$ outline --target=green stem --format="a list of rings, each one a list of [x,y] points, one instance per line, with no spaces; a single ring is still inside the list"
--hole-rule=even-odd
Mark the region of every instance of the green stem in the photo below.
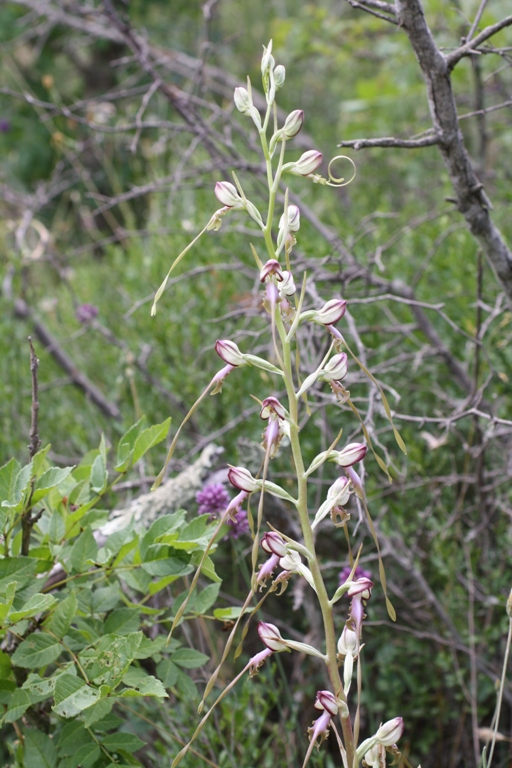
[[[298,502],[297,507],[305,546],[312,556],[308,563],[313,577],[323,620],[326,648],[326,665],[334,694],[346,704],[346,698],[338,668],[336,639],[332,608],[321,572],[318,558],[316,554],[314,536],[309,517],[307,495],[307,478],[301,450],[298,423],[298,403],[294,387],[291,354],[291,343],[286,337],[286,333],[280,313],[276,312],[276,322],[283,349],[284,379],[289,403],[290,423],[290,440],[298,487]],[[350,715],[340,712],[340,718],[347,755],[347,763],[350,768],[354,765],[355,748]]]

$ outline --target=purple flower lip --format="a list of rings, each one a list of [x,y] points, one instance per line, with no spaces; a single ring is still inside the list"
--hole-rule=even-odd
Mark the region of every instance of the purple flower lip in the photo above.
[[[370,579],[366,577],[361,577],[353,581],[346,594],[350,597],[360,596],[362,599],[367,600],[371,597],[371,591],[374,585]]]
[[[264,420],[268,420],[273,413],[280,419],[286,419],[286,411],[278,399],[272,396],[263,399],[262,406],[260,413],[260,418]]]
[[[327,711],[331,717],[335,717],[338,711],[338,707],[334,695],[329,691],[323,690],[317,692],[316,697],[315,705],[314,705],[316,709],[321,709]]]
[[[0,119],[0,132],[3,133],[7,133],[9,132],[11,128],[11,124],[9,120],[5,119]]]
[[[272,275],[275,275],[280,282],[283,278],[283,274],[281,266],[276,259],[269,259],[265,264],[262,269],[260,273],[260,282],[265,282],[266,279]]]

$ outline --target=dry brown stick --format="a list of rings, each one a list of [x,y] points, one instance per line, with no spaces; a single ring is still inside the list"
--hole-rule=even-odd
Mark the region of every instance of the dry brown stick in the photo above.
[[[68,374],[74,384],[81,389],[92,402],[108,417],[117,419],[121,418],[121,412],[115,404],[110,402],[94,384],[81,372],[77,369],[75,365],[43,323],[34,316],[25,301],[17,299],[14,305],[15,316],[22,319],[30,319],[36,336],[62,369]]]
[[[38,451],[41,445],[41,441],[39,436],[38,417],[39,406],[38,395],[38,371],[39,361],[35,352],[31,336],[29,336],[28,340],[30,348],[30,363],[32,382],[32,395],[31,418],[30,435],[29,452],[30,460],[34,457]]]

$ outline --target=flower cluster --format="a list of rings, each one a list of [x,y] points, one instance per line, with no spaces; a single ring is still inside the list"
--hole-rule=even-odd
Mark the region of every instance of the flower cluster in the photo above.
[[[228,492],[222,483],[214,483],[206,486],[201,491],[196,494],[196,500],[199,506],[198,511],[198,515],[208,514],[211,520],[219,517],[225,512],[230,502],[230,497]],[[249,524],[246,511],[239,507],[234,510],[226,518],[226,523],[230,527],[229,536],[234,539],[237,539],[249,532]]]

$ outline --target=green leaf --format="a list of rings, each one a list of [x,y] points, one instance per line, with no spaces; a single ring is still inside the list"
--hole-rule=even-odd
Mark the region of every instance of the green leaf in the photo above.
[[[120,681],[131,663],[134,659],[142,640],[143,634],[139,631],[123,637],[112,635],[104,635],[98,645],[97,652],[93,658],[80,657],[89,679],[95,680],[99,683],[105,683],[114,688]]]
[[[38,563],[36,559],[24,556],[16,556],[18,557],[0,559],[0,594],[2,594],[11,582],[16,581],[18,584],[18,590],[30,581],[32,576],[34,575],[38,567]]]
[[[71,674],[64,674],[59,676],[55,685],[54,698],[55,704],[52,708],[55,712],[63,717],[68,718],[74,717],[82,711],[95,703],[100,698],[100,694],[99,690],[89,687],[83,679]]]
[[[132,462],[134,464],[151,448],[165,439],[169,431],[171,423],[171,419],[170,417],[160,424],[145,429],[137,438],[134,445]]]
[[[94,614],[103,613],[111,611],[118,603],[120,598],[120,590],[118,586],[109,586],[107,587],[102,587],[95,590],[92,594],[92,601],[91,608]]]
[[[143,659],[153,657],[162,651],[166,646],[166,637],[163,635],[159,635],[153,640],[144,636],[143,637],[140,645],[135,657],[137,659]]]
[[[147,745],[146,743],[134,734],[123,732],[116,732],[118,733],[107,734],[102,740],[102,746],[112,752],[119,750],[124,750],[132,753]]]
[[[64,673],[64,671],[50,677],[40,677],[40,675],[35,673],[30,673],[22,688],[27,691],[30,697],[31,703],[37,703],[46,699],[53,697],[56,681],[59,675]]]
[[[2,597],[2,602],[0,602],[0,626],[2,626],[4,621],[8,614],[11,608],[14,598],[17,586],[17,582],[13,581],[6,585],[5,591]]]
[[[27,709],[31,706],[32,702],[28,691],[23,689],[17,689],[12,695],[9,705],[8,710],[4,716],[3,721],[5,723],[10,723],[15,721],[21,717]]]
[[[32,498],[32,503],[36,503],[39,501],[53,489],[69,476],[72,471],[73,467],[59,468],[55,467],[51,467],[42,474],[41,476],[36,482]]]
[[[141,560],[144,560],[148,547],[156,542],[162,536],[171,534],[177,531],[182,527],[185,520],[186,514],[185,510],[180,510],[171,515],[164,515],[157,518],[144,536],[140,544],[140,554]]]
[[[9,621],[13,624],[22,619],[35,616],[40,613],[47,611],[51,606],[57,602],[55,597],[49,594],[35,593],[24,605],[20,610],[10,612],[8,617]]]
[[[192,702],[198,698],[198,693],[197,688],[193,680],[185,673],[179,670],[176,686],[179,692],[184,699]]]
[[[86,564],[88,560],[95,561],[98,551],[98,547],[91,530],[88,526],[78,537],[72,546],[69,558],[69,562],[73,570],[80,573],[86,570]]]
[[[12,508],[18,510],[22,508],[23,502],[23,498],[30,485],[32,476],[32,462],[24,466],[14,475],[14,471],[20,466],[18,462],[12,463],[16,460],[12,460],[1,469],[7,469],[3,486],[9,495],[2,501],[2,507]]]
[[[190,669],[201,667],[209,660],[209,657],[202,653],[192,648],[178,648],[172,655],[172,662],[183,668]]]
[[[108,485],[108,474],[106,465],[106,461],[103,455],[100,453],[95,459],[91,469],[90,482],[90,486],[93,491],[98,494],[102,493]]]
[[[33,669],[48,665],[57,659],[60,655],[63,649],[59,642],[44,632],[38,632],[32,634],[19,645],[12,657],[12,661],[14,665],[24,668]]]
[[[57,760],[57,754],[53,740],[43,732],[35,729],[31,729],[24,732],[24,765],[28,768],[55,768]]]
[[[21,464],[13,457],[9,462],[0,468],[0,502],[9,501],[13,498],[15,491],[16,479],[21,469]]]
[[[47,454],[51,447],[51,444],[49,444],[36,453],[32,460],[32,475],[37,478],[42,473],[46,458]]]
[[[152,576],[168,576],[170,575],[181,576],[191,572],[193,568],[190,564],[190,558],[188,554],[179,551],[170,546],[159,544],[149,546],[148,548],[145,561],[141,564],[143,569]]]
[[[140,615],[137,609],[122,608],[112,612],[105,621],[104,628],[105,633],[109,634],[126,635],[138,631],[140,624]]]
[[[214,582],[220,582],[222,581],[215,571],[215,567],[213,561],[208,555],[204,560],[201,566],[201,573],[209,579]],[[192,555],[191,559],[191,563],[195,566],[199,566],[203,554],[200,550]]]
[[[61,542],[65,535],[65,521],[63,515],[58,509],[54,509],[50,517],[48,529],[48,535],[51,542],[57,544]]]
[[[121,437],[118,443],[116,455],[116,464],[114,469],[119,472],[124,472],[132,465],[133,448],[136,440],[144,426],[146,419],[142,417]]]
[[[94,723],[96,723],[106,717],[110,713],[115,701],[114,697],[100,699],[98,702],[84,712],[83,719],[84,727],[89,728]]]
[[[162,683],[162,682],[153,676],[147,674],[141,670],[128,670],[128,672],[123,678],[123,682],[127,685],[135,689],[143,696],[151,696],[163,698],[168,696]],[[132,671],[136,674],[129,676]]]
[[[220,588],[220,583],[215,583],[209,585],[203,590],[195,596],[195,609],[199,614],[203,614],[207,612],[215,602],[217,599]]]
[[[241,614],[243,610],[241,606],[234,606],[236,607],[223,608],[215,609],[213,613],[214,617],[219,620],[224,621],[230,621],[238,619]],[[250,612],[246,610],[245,612]]]
[[[97,743],[92,741],[88,744],[85,744],[78,749],[76,751],[73,755],[73,768],[78,765],[82,768],[89,768],[95,764],[100,755],[100,748]]]
[[[80,720],[75,720],[64,724],[62,728],[57,743],[58,753],[60,757],[75,754],[78,748],[86,744],[95,743],[92,737]]]
[[[163,683],[166,688],[170,688],[176,684],[180,670],[171,660],[165,659],[158,663],[157,668],[157,672]]]
[[[77,599],[74,592],[62,600],[53,612],[47,619],[44,625],[47,630],[59,638],[64,638],[67,633],[76,614],[77,610]]]

